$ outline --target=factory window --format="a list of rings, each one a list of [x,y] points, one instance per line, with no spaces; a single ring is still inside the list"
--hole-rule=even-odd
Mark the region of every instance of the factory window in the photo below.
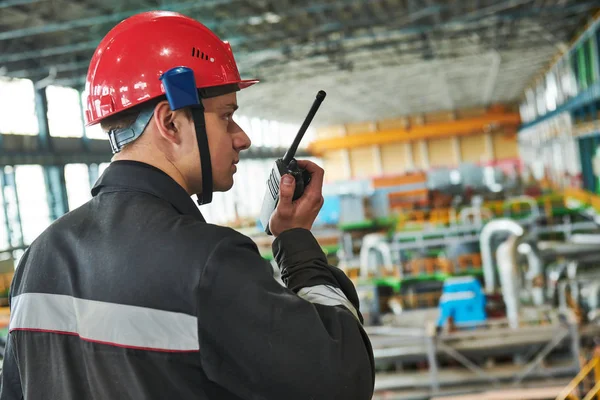
[[[50,215],[48,205],[46,187],[42,167],[38,165],[16,166],[16,174],[17,192],[19,200],[19,207],[23,232],[23,239],[25,244],[29,245],[47,228],[50,223]]]
[[[231,192],[237,201],[237,212],[241,218],[251,218],[258,217],[262,203],[263,198],[266,188],[266,179],[271,170],[273,164],[273,160],[244,160],[240,165],[238,172],[239,176],[235,176],[235,184]]]
[[[236,222],[235,218],[245,221],[250,224],[254,224],[257,220],[259,216],[266,188],[266,179],[273,165],[273,160],[242,160],[238,166],[238,171],[234,176],[234,185],[232,189],[227,192],[214,194],[212,203],[200,207],[201,212],[207,221],[211,223],[222,224],[230,224]],[[318,159],[311,157],[301,159],[307,159],[316,163],[321,164]]]
[[[274,147],[287,148],[291,145],[293,140],[300,128],[300,124],[295,124],[283,123],[278,121],[268,120],[257,118],[251,118],[244,116],[239,116],[236,121],[251,139],[253,147]],[[315,130],[311,125],[307,130],[300,144],[299,148],[306,148],[309,143],[315,138]]]
[[[91,139],[102,140],[108,140],[108,137],[99,124],[96,125],[88,127],[85,127],[86,138],[87,137]]]
[[[281,133],[279,130],[279,124],[275,121],[261,120],[261,131],[263,135],[263,140],[264,146],[269,147],[278,147],[281,140]]]
[[[279,131],[279,147],[287,148],[290,146],[299,130],[301,125],[297,124],[281,123],[278,125]],[[315,139],[315,130],[310,126],[305,133],[303,138],[300,143],[299,148],[306,148],[311,141]]]
[[[537,115],[537,109],[535,95],[535,91],[532,89],[528,89],[525,94],[526,96],[524,114],[524,121],[530,121],[535,119]]]
[[[101,163],[99,166],[99,176],[101,176],[109,165],[111,164],[109,163]]]
[[[8,217],[8,224],[11,227],[9,232],[8,243],[10,247],[16,247],[22,244],[22,240],[20,226],[19,210],[17,206],[17,195],[12,184],[14,178],[13,171],[14,173],[14,168],[10,166],[4,166],[4,172],[3,191],[2,195],[6,209],[1,211],[6,212],[4,217]],[[6,218],[4,223],[6,228]]]
[[[249,121],[249,129],[245,131],[251,139],[254,146],[264,146],[264,140],[261,123],[260,119],[256,118],[251,118]]]
[[[0,133],[9,134],[38,135],[39,128],[35,110],[35,93],[32,81],[24,79],[15,79],[9,80],[0,78]]]
[[[217,224],[225,224],[234,222],[235,211],[236,203],[232,191],[227,192],[217,192],[213,194],[213,199],[211,203],[200,207],[200,210],[207,221],[207,222]]]
[[[85,164],[69,164],[65,166],[65,177],[67,193],[68,197],[69,209],[73,210],[81,206],[91,198],[88,166]]]
[[[48,123],[50,135],[57,137],[82,137],[83,133],[83,127],[82,112],[80,107],[79,92],[75,89],[66,87],[54,86],[47,86],[46,92],[48,107]]]
[[[568,99],[577,95],[577,84],[573,67],[570,62],[565,61],[561,61],[558,65],[560,85],[565,102]]]
[[[537,109],[536,110],[538,115],[543,115],[547,112],[546,107],[545,90],[545,86],[541,84],[537,86],[536,91],[536,105]]]
[[[205,206],[201,206],[200,209],[207,221],[212,223],[223,224],[233,223],[236,215],[237,218],[255,221],[259,215],[266,186],[266,179],[272,167],[273,160],[242,160],[238,166],[238,171],[234,176],[234,186],[230,191],[222,193],[215,193],[212,203]]]
[[[554,111],[557,105],[558,89],[557,83],[556,76],[553,72],[549,72],[546,77],[546,95],[545,93],[546,101],[546,109],[549,111]]]

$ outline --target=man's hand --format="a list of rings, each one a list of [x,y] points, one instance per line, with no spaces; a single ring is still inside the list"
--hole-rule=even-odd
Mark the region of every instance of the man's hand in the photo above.
[[[280,185],[279,201],[275,211],[270,218],[269,227],[272,234],[276,237],[284,231],[295,228],[302,228],[310,230],[323,204],[324,200],[322,194],[322,190],[324,175],[324,170],[314,163],[306,160],[298,160],[298,165],[302,168],[306,169],[311,175],[311,181],[307,186],[302,196],[294,202],[292,200],[295,187],[295,179],[290,175],[284,175],[281,180]]]

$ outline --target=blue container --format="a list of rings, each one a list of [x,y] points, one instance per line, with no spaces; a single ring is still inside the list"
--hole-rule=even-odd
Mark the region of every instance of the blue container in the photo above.
[[[457,278],[449,278],[445,280],[439,304],[440,313],[437,325],[439,327],[443,327],[451,316],[455,324],[475,324],[485,322],[487,318],[485,309],[486,299],[479,281],[474,277],[459,277]]]

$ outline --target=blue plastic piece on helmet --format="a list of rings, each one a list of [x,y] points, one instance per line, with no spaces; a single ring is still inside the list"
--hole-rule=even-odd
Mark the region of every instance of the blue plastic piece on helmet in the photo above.
[[[194,106],[201,104],[199,99],[198,90],[196,86],[193,70],[186,67],[175,67],[162,74],[160,78],[163,84],[168,102],[172,110],[180,109],[185,107]]]

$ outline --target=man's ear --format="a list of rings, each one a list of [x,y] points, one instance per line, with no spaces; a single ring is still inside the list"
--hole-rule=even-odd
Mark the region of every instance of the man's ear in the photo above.
[[[168,101],[164,100],[157,104],[154,110],[153,119],[162,138],[173,144],[180,144],[181,141],[180,132],[176,123],[177,112],[172,110],[171,109]]]

